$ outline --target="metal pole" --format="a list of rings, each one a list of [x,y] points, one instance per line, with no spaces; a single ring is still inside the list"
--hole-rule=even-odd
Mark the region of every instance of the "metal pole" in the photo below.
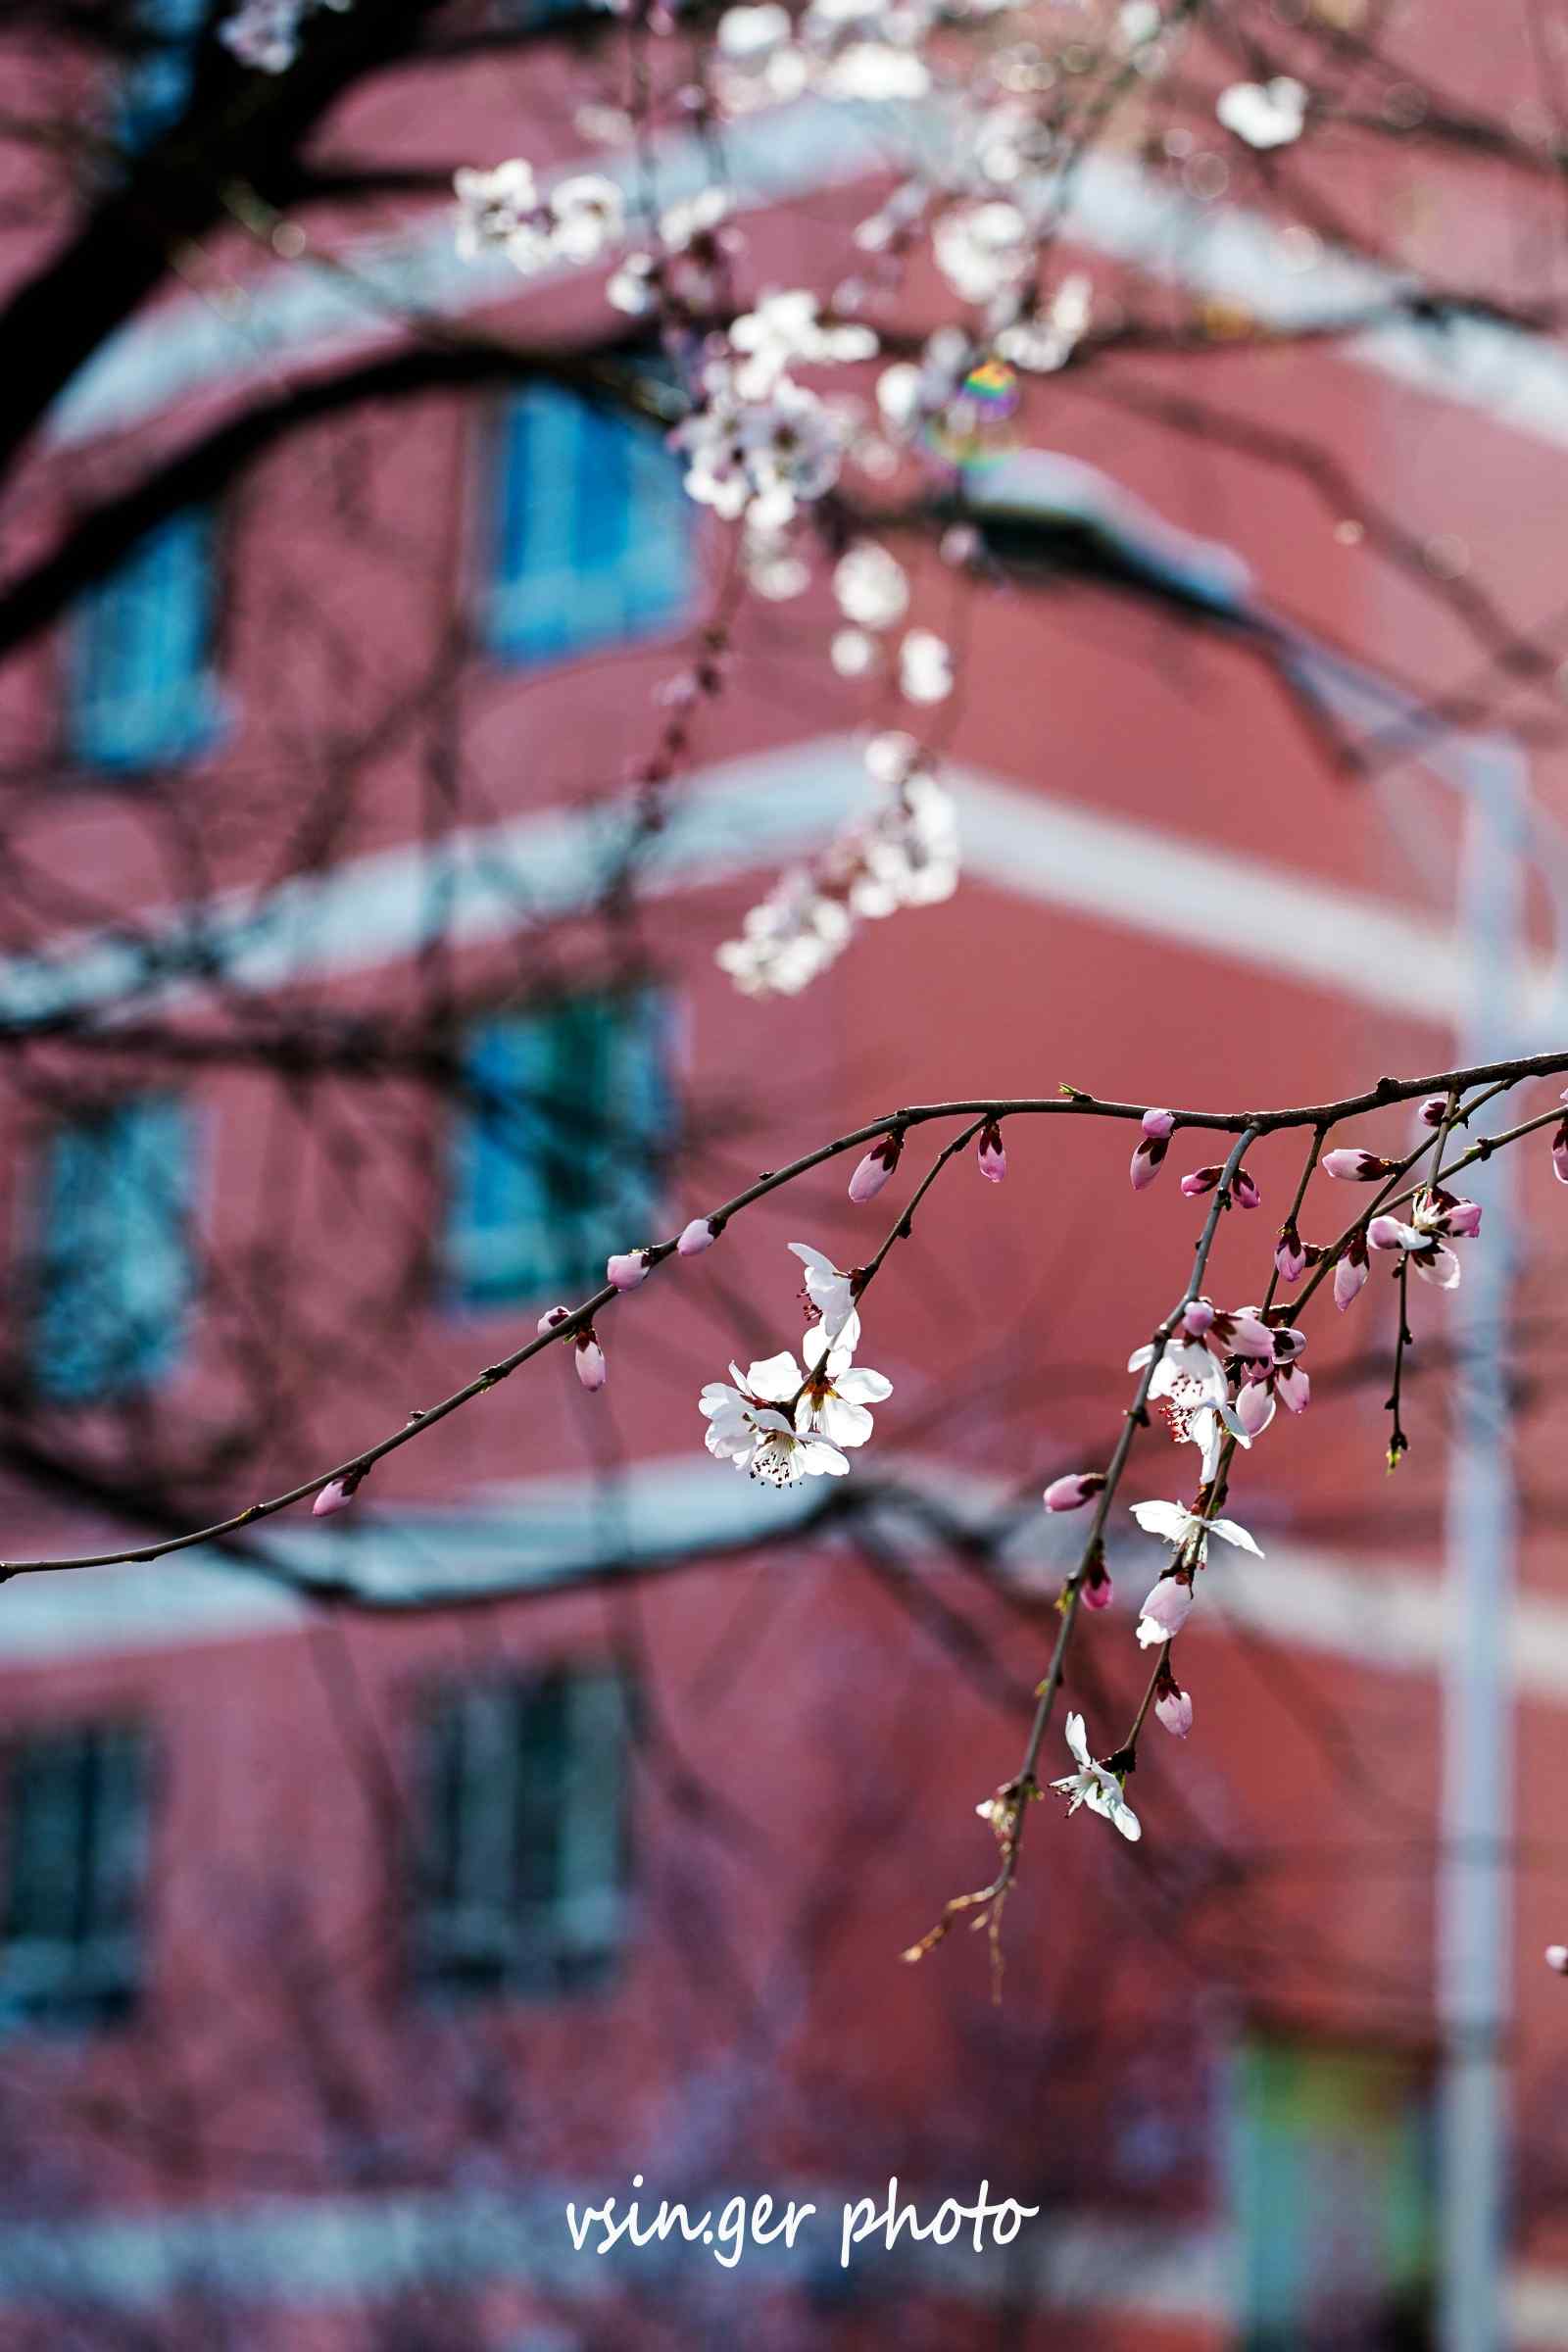
[[[1510,1634],[1516,1541],[1516,1505],[1506,1392],[1505,1347],[1513,1251],[1512,1154],[1466,1171],[1466,1189],[1485,1201],[1484,1245],[1466,1252],[1453,1334],[1458,1351],[1447,1487],[1442,1831],[1439,1872],[1439,2012],[1444,2032],[1440,2126],[1440,2341],[1444,2352],[1500,2352],[1505,2340],[1507,2090],[1503,2044],[1509,2006],[1511,1909],[1508,1859],[1514,1775]],[[1516,746],[1493,740],[1451,746],[1444,764],[1463,767],[1470,794],[1458,912],[1471,956],[1469,1001],[1461,1034],[1460,1060],[1483,1060],[1512,1051],[1516,1033],[1514,971],[1523,916],[1524,761]]]

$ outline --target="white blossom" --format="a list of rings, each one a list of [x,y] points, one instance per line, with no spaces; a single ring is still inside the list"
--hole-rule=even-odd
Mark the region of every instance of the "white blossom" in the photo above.
[[[915,629],[906,634],[900,649],[900,687],[906,699],[923,705],[943,701],[952,691],[954,678],[951,654],[946,642],[929,630]]]
[[[838,1446],[809,1427],[798,1428],[791,1417],[805,1376],[793,1353],[786,1351],[751,1365],[744,1376],[733,1363],[730,1367],[732,1384],[710,1383],[702,1391],[698,1406],[709,1422],[705,1443],[715,1458],[731,1460],[739,1471],[781,1487],[813,1475],[846,1476],[850,1465]]]
[[[1132,1514],[1144,1531],[1161,1538],[1173,1545],[1179,1555],[1192,1564],[1200,1565],[1205,1561],[1209,1537],[1215,1537],[1259,1558],[1263,1552],[1248,1531],[1228,1518],[1205,1518],[1177,1501],[1150,1500],[1131,1505]]]
[[[878,631],[891,627],[902,618],[909,604],[909,584],[904,567],[890,552],[875,541],[863,539],[854,543],[836,564],[831,580],[836,600],[846,618],[863,629]]]
[[[1229,85],[1218,97],[1215,110],[1220,124],[1254,149],[1266,150],[1294,142],[1303,130],[1308,92],[1295,77],[1280,75],[1265,83],[1240,82]]]
[[[1125,1800],[1118,1778],[1103,1765],[1095,1761],[1089,1752],[1084,1718],[1079,1713],[1070,1713],[1064,1726],[1067,1744],[1079,1767],[1076,1773],[1051,1783],[1054,1789],[1069,1797],[1069,1815],[1083,1805],[1112,1822],[1125,1838],[1136,1842],[1141,1837],[1141,1822]]]
[[[852,1350],[859,1344],[860,1328],[852,1276],[836,1267],[832,1260],[808,1244],[790,1244],[789,1249],[805,1265],[805,1287],[808,1299],[820,1317],[820,1328],[828,1345]]]
[[[962,300],[981,306],[1019,285],[1033,263],[1036,236],[1023,213],[1011,202],[998,199],[956,207],[943,216],[936,225],[932,246],[937,264]]]

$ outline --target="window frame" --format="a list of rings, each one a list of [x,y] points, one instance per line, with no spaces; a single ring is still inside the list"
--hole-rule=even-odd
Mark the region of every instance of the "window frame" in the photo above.
[[[116,1712],[99,1716],[60,1719],[21,1728],[0,1742],[0,2033],[34,2031],[91,2034],[129,2023],[145,1996],[157,1757],[149,1728],[141,1717]],[[68,1810],[44,1784],[42,1828],[35,1824],[28,1835],[58,1847],[63,1818],[75,1854],[76,1877],[66,1900],[78,1919],[63,1931],[19,1932],[19,1825],[24,1819],[23,1775],[45,1768],[51,1748],[71,1756],[74,1783]],[[116,1773],[133,1772],[129,1792],[117,1794],[112,1812],[104,1798]],[[106,1816],[118,1825],[119,1841],[102,1834]]]
[[[655,426],[560,385],[536,380],[492,404],[483,440],[478,543],[481,575],[476,613],[478,634],[492,660],[508,667],[543,668],[677,634],[694,618],[699,581],[699,516],[684,488],[680,464]],[[608,469],[624,458],[624,534],[603,564],[585,564],[583,541],[594,536],[591,499],[601,493]],[[535,518],[541,554],[529,564],[520,510],[524,482],[530,469],[568,489],[558,506]],[[535,432],[546,446],[545,461],[534,469],[518,462],[518,448]]]
[[[179,508],[141,535],[116,565],[82,591],[65,616],[62,698],[63,755],[68,765],[87,777],[113,780],[138,779],[189,766],[213,752],[223,734],[227,709],[220,686],[219,655],[221,616],[220,517],[214,506],[203,504]],[[200,612],[174,612],[169,599],[157,624],[135,623],[135,635],[120,608],[124,600],[164,594],[155,577],[158,565],[175,560],[192,562],[200,580]],[[160,632],[167,642],[184,639],[175,667],[160,681],[126,685],[125,677]],[[192,552],[183,559],[172,555],[188,534]]]
[[[529,1004],[494,1007],[468,1024],[465,1069],[494,1049],[500,1061],[514,1055],[514,1075],[495,1078],[496,1104],[460,1098],[449,1132],[441,1261],[445,1299],[450,1311],[482,1314],[531,1303],[551,1304],[562,1293],[598,1287],[607,1254],[650,1239],[659,1221],[679,1121],[677,1000],[669,987],[653,979],[562,992]],[[581,1039],[596,1032],[593,1100],[631,1102],[616,1120],[572,1130],[581,1105],[562,1085],[563,1074],[582,1064]],[[538,1089],[499,1106],[505,1086]]]
[[[187,1353],[192,1307],[200,1290],[195,1239],[199,1126],[194,1107],[177,1089],[154,1088],[106,1100],[39,1130],[30,1149],[30,1240],[25,1325],[28,1383],[41,1402],[58,1410],[78,1410],[125,1403],[163,1389],[176,1376]],[[170,1114],[178,1158],[159,1150],[157,1134],[136,1147],[138,1154],[152,1153],[152,1163],[171,1170],[167,1201],[160,1198],[161,1241],[177,1259],[178,1296],[128,1361],[122,1338],[103,1346],[84,1376],[50,1364],[51,1322],[89,1329],[91,1312],[73,1302],[72,1283],[106,1281],[108,1272],[89,1226],[85,1242],[70,1249],[56,1240],[58,1155],[69,1141],[132,1116]],[[101,1168],[95,1191],[116,1190],[109,1224],[121,1233],[126,1225],[120,1180]],[[134,1332],[141,1309],[117,1298],[104,1316]],[[118,1261],[117,1290],[124,1267]]]
[[[409,1980],[420,1998],[434,2002],[580,2000],[607,1992],[625,1966],[634,1894],[632,1756],[636,1690],[622,1668],[602,1656],[569,1656],[438,1680],[420,1691],[415,1722],[416,1823],[409,1883],[406,1950]],[[539,1728],[549,1737],[548,1707],[559,1699],[564,1727],[558,1782],[529,1791],[529,1710],[539,1710]],[[541,1868],[551,1878],[548,1889],[528,1892],[524,1881]],[[525,1847],[541,1821],[555,1821],[555,1837]]]

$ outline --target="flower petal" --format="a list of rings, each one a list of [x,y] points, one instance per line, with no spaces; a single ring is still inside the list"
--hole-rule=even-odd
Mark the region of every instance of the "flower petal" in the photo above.
[[[1133,1504],[1131,1508],[1132,1515],[1143,1529],[1173,1544],[1179,1544],[1184,1540],[1192,1515],[1183,1505],[1175,1502],[1155,1499]]]
[[[1205,1523],[1207,1534],[1217,1537],[1231,1544],[1260,1558],[1264,1556],[1259,1545],[1247,1530],[1234,1521],[1223,1518],[1217,1518]]]

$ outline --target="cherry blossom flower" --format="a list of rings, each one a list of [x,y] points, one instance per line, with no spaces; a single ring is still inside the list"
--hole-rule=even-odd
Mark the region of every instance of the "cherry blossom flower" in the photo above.
[[[794,1355],[789,1350],[751,1365],[744,1376],[731,1364],[732,1385],[711,1382],[703,1389],[698,1407],[710,1423],[704,1443],[715,1458],[732,1460],[738,1469],[778,1487],[792,1485],[808,1475],[846,1476],[850,1465],[837,1445],[809,1427],[797,1428],[792,1418],[805,1377]]]
[[[1358,1228],[1351,1236],[1336,1265],[1333,1288],[1336,1306],[1342,1312],[1346,1311],[1359,1294],[1368,1278],[1369,1270],[1366,1235]]]
[[[906,635],[900,649],[900,690],[908,701],[928,705],[942,701],[952,692],[954,679],[951,652],[945,641],[928,629],[912,629]]]
[[[1550,1149],[1553,1170],[1558,1181],[1568,1184],[1568,1116],[1565,1116],[1553,1133]]]
[[[733,520],[748,513],[764,527],[777,528],[792,520],[800,506],[823,495],[837,479],[849,426],[814,394],[781,375],[764,397],[744,397],[728,363],[719,358],[703,370],[703,402],[668,437],[687,456],[686,489],[698,503],[710,505],[723,518]]]
[[[1214,110],[1221,125],[1254,149],[1268,150],[1296,141],[1304,125],[1308,92],[1302,84],[1292,76],[1278,75],[1265,83],[1240,82],[1229,85],[1219,96]]]
[[[1175,1124],[1174,1115],[1168,1109],[1152,1109],[1143,1114],[1141,1139],[1132,1156],[1130,1173],[1133,1190],[1141,1191],[1152,1183],[1164,1162]]]
[[[538,211],[539,197],[532,167],[524,160],[514,157],[487,172],[468,168],[460,169],[453,177],[460,208],[456,238],[459,257],[469,261],[488,246],[507,247]]]
[[[1003,1181],[1006,1173],[1006,1157],[999,1124],[995,1119],[987,1121],[978,1138],[977,1156],[980,1173],[989,1181],[995,1183]]]
[[[623,235],[624,206],[619,187],[602,174],[574,174],[558,182],[546,198],[551,220],[550,238],[551,258],[584,267],[596,261]]]
[[[810,1304],[816,1311],[829,1345],[841,1345],[852,1350],[858,1345],[860,1325],[856,1305],[853,1274],[842,1272],[827,1257],[810,1246],[792,1243],[789,1247],[806,1267],[805,1288]]]
[[[1555,1973],[1568,1976],[1568,1945],[1554,1943],[1545,1948],[1544,1957],[1545,1965]]]
[[[899,438],[913,440],[945,414],[969,371],[974,354],[970,338],[959,328],[952,325],[937,329],[927,341],[920,362],[899,362],[883,370],[878,378],[876,398],[884,428]]]
[[[1303,1245],[1294,1222],[1289,1222],[1281,1229],[1274,1256],[1275,1267],[1281,1279],[1291,1284],[1298,1281],[1319,1253],[1309,1246]]]
[[[1413,1271],[1437,1287],[1450,1290],[1458,1285],[1461,1269],[1457,1254],[1446,1246],[1449,1239],[1472,1239],[1479,1234],[1483,1211],[1479,1202],[1450,1194],[1445,1188],[1428,1186],[1415,1195],[1408,1223],[1389,1214],[1373,1217],[1367,1229],[1367,1242],[1373,1250],[1402,1252]]]
[[[1228,1435],[1244,1447],[1250,1447],[1251,1433],[1236,1411],[1221,1363],[1206,1348],[1178,1343],[1168,1346],[1152,1377],[1147,1396],[1160,1410],[1176,1443],[1190,1442],[1200,1447],[1202,1483],[1214,1476],[1223,1440]],[[1147,1362],[1150,1349],[1139,1352]]]
[[[1209,1537],[1215,1537],[1259,1558],[1264,1554],[1249,1532],[1236,1522],[1225,1518],[1205,1518],[1182,1503],[1160,1500],[1150,1500],[1130,1505],[1132,1514],[1144,1531],[1159,1537],[1176,1547],[1179,1557],[1190,1564],[1204,1565]]]
[[[604,1389],[608,1375],[607,1358],[590,1324],[576,1335],[574,1347],[574,1360],[577,1377],[583,1389],[591,1394]]]
[[[832,577],[834,595],[842,613],[861,630],[881,631],[895,625],[907,610],[910,592],[906,569],[890,552],[875,541],[863,539],[854,542],[835,566]]]
[[[1174,1736],[1184,1740],[1191,1734],[1194,1716],[1191,1694],[1170,1676],[1167,1669],[1161,1677],[1154,1701],[1153,1712],[1164,1728]]]
[[[723,293],[725,262],[738,241],[738,232],[723,225],[732,204],[728,192],[715,186],[665,209],[658,219],[658,251],[629,253],[606,286],[611,305],[632,317],[644,316],[663,305],[672,304],[689,316],[703,317],[717,308]]]
[[[718,1237],[712,1221],[705,1216],[692,1219],[684,1228],[677,1243],[677,1253],[683,1256],[691,1256],[706,1251]]]
[[[994,345],[999,355],[1030,374],[1052,373],[1064,367],[1089,327],[1092,314],[1092,288],[1090,278],[1080,271],[1065,276],[1043,311],[1027,314],[998,329]]]
[[[1236,1398],[1236,1417],[1251,1438],[1259,1437],[1273,1420],[1277,1400],[1293,1413],[1300,1414],[1310,1400],[1310,1382],[1297,1360],[1306,1344],[1305,1335],[1292,1327],[1273,1327],[1274,1360],[1272,1367],[1253,1361],[1249,1363]]]
[[[743,357],[733,375],[735,391],[744,402],[769,399],[794,362],[823,366],[872,357],[879,346],[873,330],[857,324],[825,324],[819,319],[817,297],[807,290],[794,289],[764,293],[754,310],[734,319],[727,336],[731,349]]]
[[[963,301],[984,306],[1021,283],[1035,259],[1035,236],[1025,216],[1013,203],[998,199],[956,207],[944,215],[934,229],[932,249],[938,267]]]
[[[1114,1592],[1113,1580],[1105,1569],[1102,1546],[1096,1544],[1082,1577],[1081,1592],[1083,1604],[1094,1611],[1103,1610],[1111,1604]]]
[[[842,1342],[831,1347],[821,1323],[808,1329],[802,1340],[802,1352],[807,1368],[795,1413],[796,1428],[821,1436],[838,1448],[854,1448],[864,1445],[872,1434],[873,1418],[868,1406],[884,1401],[892,1394],[892,1383],[881,1373],[852,1364],[852,1348]]]
[[[1341,1181],[1378,1182],[1397,1171],[1398,1163],[1360,1148],[1341,1148],[1324,1154],[1321,1164],[1326,1174]]]
[[[1224,1175],[1223,1163],[1214,1163],[1192,1171],[1182,1178],[1180,1188],[1184,1196],[1191,1198],[1200,1197],[1216,1189]],[[1232,1181],[1230,1197],[1239,1206],[1250,1209],[1260,1206],[1262,1195],[1245,1169],[1239,1169]]]
[[[1191,1573],[1171,1573],[1161,1577],[1145,1597],[1135,1633],[1141,1647],[1160,1646],[1177,1637],[1192,1609],[1194,1599]]]
[[[1043,1500],[1047,1510],[1055,1513],[1078,1509],[1105,1488],[1106,1481],[1103,1472],[1095,1471],[1062,1475],[1054,1480],[1044,1490]]]
[[[861,918],[882,918],[902,908],[935,904],[953,895],[958,872],[957,827],[952,799],[929,775],[906,763],[899,773],[877,778],[888,785],[888,798],[872,815],[845,827],[811,865],[787,870],[762,902],[746,914],[741,937],[721,944],[714,956],[742,993],[752,996],[801,993],[842,954]],[[906,747],[909,760],[919,753],[906,737],[876,738],[867,753],[868,763],[882,740]]]
[[[868,1202],[881,1191],[898,1166],[904,1147],[903,1132],[895,1130],[882,1137],[858,1162],[851,1178],[848,1190],[850,1199],[858,1204]]]
[[[650,1270],[648,1251],[642,1248],[631,1251],[613,1254],[608,1259],[606,1271],[608,1282],[618,1292],[627,1292],[640,1286]]]
[[[1112,1822],[1125,1838],[1136,1842],[1141,1837],[1141,1823],[1124,1798],[1120,1780],[1105,1766],[1095,1761],[1089,1751],[1083,1715],[1075,1712],[1068,1714],[1064,1728],[1067,1744],[1079,1767],[1076,1773],[1051,1783],[1053,1789],[1069,1797],[1069,1816],[1083,1805]]]

